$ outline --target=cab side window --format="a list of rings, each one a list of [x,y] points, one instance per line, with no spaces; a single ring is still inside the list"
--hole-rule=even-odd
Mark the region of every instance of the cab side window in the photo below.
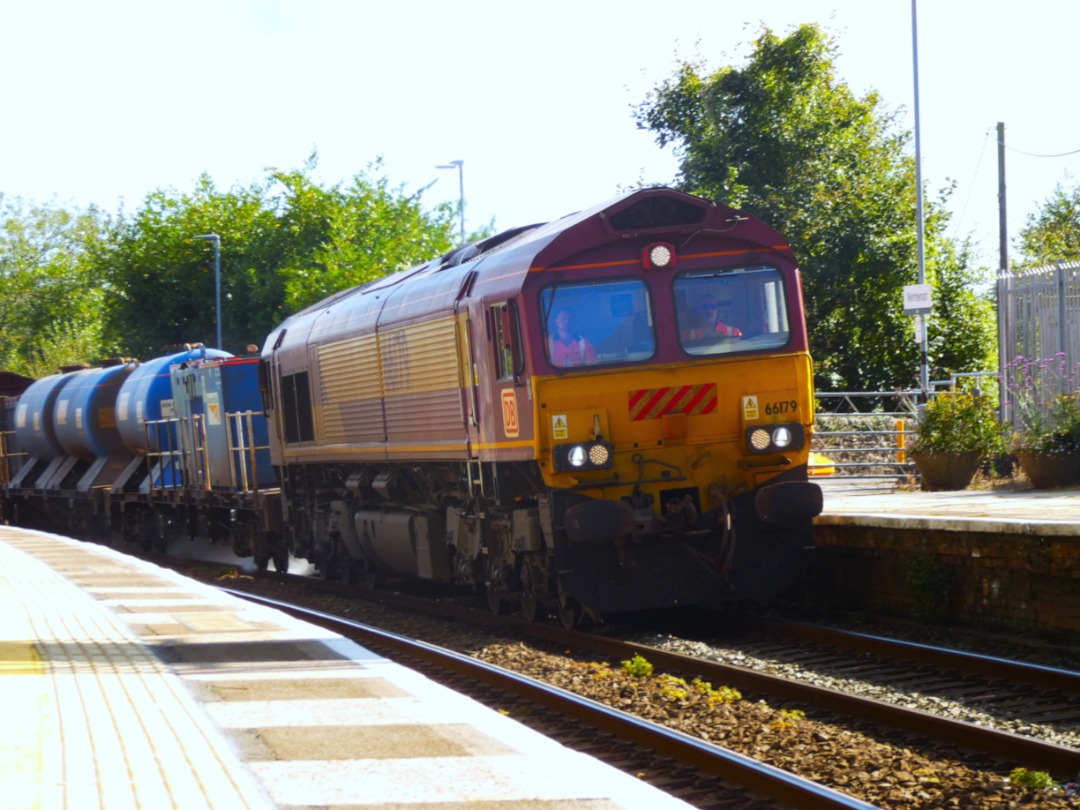
[[[518,366],[517,360],[520,350],[515,328],[516,320],[513,316],[511,302],[503,302],[491,306],[489,310],[489,333],[492,342],[497,379],[503,380],[515,378]]]

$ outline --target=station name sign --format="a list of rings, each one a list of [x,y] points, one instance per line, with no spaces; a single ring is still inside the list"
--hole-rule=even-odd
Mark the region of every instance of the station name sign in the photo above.
[[[903,305],[904,313],[908,315],[920,315],[929,314],[932,309],[932,287],[928,284],[917,284],[915,285],[906,285],[903,289]]]

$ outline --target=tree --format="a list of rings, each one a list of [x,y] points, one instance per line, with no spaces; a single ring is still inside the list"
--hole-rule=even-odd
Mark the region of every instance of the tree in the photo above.
[[[1021,248],[1025,258],[1024,264],[1034,266],[1053,263],[1059,261],[1080,261],[1080,184],[1067,188],[1059,184],[1037,213],[1029,215],[1026,226],[1021,232]]]
[[[135,214],[120,219],[111,233],[110,243],[94,257],[99,271],[110,280],[109,331],[116,341],[141,358],[159,356],[166,347],[193,341],[213,345],[215,306],[212,244],[193,237],[211,232],[220,236],[223,348],[236,354],[261,341],[285,316],[337,291],[440,255],[452,245],[453,218],[451,206],[440,206],[430,213],[421,209],[421,192],[410,195],[391,187],[385,178],[359,173],[346,185],[320,186],[309,177],[317,162],[314,154],[300,170],[270,173],[263,181],[221,193],[205,175],[190,194],[159,190],[149,194]]]
[[[787,235],[803,269],[811,347],[816,362],[819,385],[833,389],[887,390],[915,382],[920,360],[908,317],[902,313],[902,287],[917,280],[914,161],[905,153],[910,135],[895,128],[896,113],[884,111],[875,92],[859,100],[834,74],[835,45],[818,25],[802,25],[783,39],[764,29],[745,68],[724,67],[708,75],[702,65],[683,62],[674,76],[653,90],[635,112],[639,127],[653,131],[660,146],[673,146],[680,161],[678,187],[749,210]],[[968,313],[972,301],[952,283],[939,287],[935,302],[936,345],[946,348],[954,370],[985,368],[993,351],[992,323],[981,306]],[[948,219],[941,202],[927,207],[927,280],[971,279],[970,250],[947,245],[943,235]],[[954,326],[939,315],[946,310],[968,312],[965,324],[976,329],[954,339]]]
[[[0,364],[0,368],[38,378],[55,373],[61,366],[78,364],[103,357],[109,351],[103,340],[103,310],[104,290],[93,271],[89,256],[102,239],[109,220],[100,210],[71,211],[53,204],[33,205],[18,199],[6,200],[0,195]]]
[[[120,217],[94,258],[99,272],[108,280],[107,321],[109,336],[128,353],[143,360],[159,356],[169,348],[188,343],[215,344],[215,277],[212,244],[194,237],[213,232],[221,239],[222,333],[227,349],[236,352],[265,335],[265,307],[280,303],[282,292],[273,267],[264,265],[263,242],[274,238],[275,218],[263,203],[262,191],[256,184],[222,193],[205,174],[191,193],[160,190],[149,193],[135,214]]]
[[[352,178],[347,186],[319,187],[307,174],[314,166],[314,154],[303,171],[275,172],[270,178],[280,195],[275,202],[280,234],[286,239],[280,244],[285,309],[294,312],[341,290],[423,262],[447,251],[452,246],[453,207],[443,203],[429,213],[421,208],[422,191],[408,195],[402,186],[392,189],[386,177],[372,174],[381,170],[380,160]]]

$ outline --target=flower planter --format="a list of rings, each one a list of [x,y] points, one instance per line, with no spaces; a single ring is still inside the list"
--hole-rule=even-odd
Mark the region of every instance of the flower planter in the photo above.
[[[925,453],[912,453],[911,457],[920,473],[921,489],[930,491],[964,490],[971,482],[978,469],[983,456],[980,450],[968,451]]]
[[[1034,453],[1017,449],[1016,454],[1022,468],[1034,488],[1040,489],[1069,486],[1080,483],[1080,453],[1073,452],[1055,453]]]

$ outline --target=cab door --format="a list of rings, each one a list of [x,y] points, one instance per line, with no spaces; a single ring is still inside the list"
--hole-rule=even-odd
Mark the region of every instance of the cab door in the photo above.
[[[517,300],[512,298],[501,301],[487,302],[485,309],[486,331],[493,372],[491,381],[492,439],[497,459],[520,456],[520,447],[532,443],[531,392],[527,380],[524,345]]]
[[[462,390],[462,411],[466,436],[468,459],[475,459],[479,458],[479,447],[481,440],[481,412],[479,382],[479,373],[477,348],[482,342],[477,338],[482,336],[483,326],[475,324],[467,300],[476,278],[476,271],[470,271],[463,280],[454,305],[457,322],[458,352]]]

